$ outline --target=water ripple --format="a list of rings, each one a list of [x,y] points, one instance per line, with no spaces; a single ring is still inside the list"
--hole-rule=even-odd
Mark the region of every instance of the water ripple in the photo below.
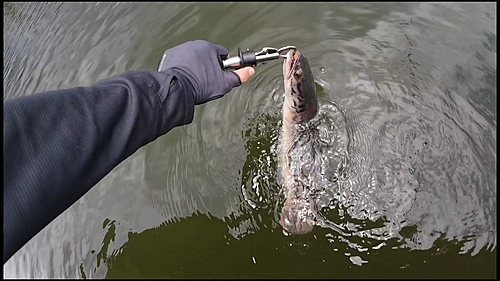
[[[280,60],[259,65],[254,77],[219,100],[197,107],[193,123],[169,132],[125,161],[81,200],[50,225],[4,265],[5,277],[76,277],[101,278],[109,271],[140,267],[142,263],[107,264],[135,245],[131,233],[140,238],[144,231],[171,227],[190,221],[194,226],[198,219],[182,220],[202,214],[223,222],[223,234],[205,228],[195,239],[219,237],[234,250],[241,241],[253,241],[264,249],[267,242],[275,252],[265,251],[271,260],[266,263],[254,258],[247,270],[258,275],[257,265],[267,264],[274,269],[261,272],[278,272],[279,265],[298,277],[302,267],[289,266],[294,262],[307,264],[311,277],[331,271],[331,260],[339,269],[335,273],[354,274],[353,264],[374,274],[373,266],[400,272],[418,266],[414,260],[390,260],[401,249],[425,251],[420,259],[454,250],[460,255],[496,250],[496,22],[492,4],[446,3],[164,3],[11,3],[4,7],[4,99],[58,88],[89,85],[102,78],[132,69],[155,69],[164,50],[189,40],[204,39],[223,45],[235,56],[238,47],[256,50],[265,46],[276,47],[295,44],[308,58],[316,80],[320,106],[317,125],[321,146],[321,174],[315,178],[314,202],[320,210],[318,224],[312,235],[283,237],[277,219],[281,197],[277,155],[283,97],[283,82]],[[172,277],[164,265],[164,259],[180,259],[167,250],[161,257],[160,275]],[[380,259],[399,264],[394,268],[380,264]],[[210,268],[215,276],[228,268]],[[185,247],[185,258],[198,256]],[[139,248],[162,240],[147,240]],[[178,235],[183,242],[186,232]],[[343,270],[342,257],[348,266]],[[219,255],[232,260],[235,256]],[[156,257],[146,261],[153,264]]]

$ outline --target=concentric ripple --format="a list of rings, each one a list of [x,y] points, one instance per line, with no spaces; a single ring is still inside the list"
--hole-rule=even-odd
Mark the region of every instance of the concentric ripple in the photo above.
[[[4,98],[28,95],[46,90],[91,85],[97,80],[133,69],[155,69],[164,50],[189,40],[204,39],[225,46],[234,57],[238,48],[256,50],[266,47],[297,46],[309,61],[316,81],[320,110],[314,125],[318,131],[319,172],[314,178],[311,194],[318,212],[313,232],[299,236],[283,236],[278,220],[282,199],[278,152],[283,96],[283,80],[280,60],[257,66],[255,77],[218,100],[196,107],[193,123],[174,130],[152,142],[117,167],[93,189],[33,239],[4,265],[4,277],[67,278],[263,277],[290,278],[491,277],[495,265],[496,237],[496,7],[489,3],[50,3],[4,3]]]

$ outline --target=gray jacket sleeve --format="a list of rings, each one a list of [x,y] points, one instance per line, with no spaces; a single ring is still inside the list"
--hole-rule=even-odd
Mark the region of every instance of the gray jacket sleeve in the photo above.
[[[181,75],[173,70],[165,72],[147,71],[132,71],[100,81],[93,86],[53,91],[17,98],[4,100],[4,263],[29,240],[43,228],[81,197],[115,167],[141,147],[161,136],[173,128],[192,122],[194,111],[193,86]]]

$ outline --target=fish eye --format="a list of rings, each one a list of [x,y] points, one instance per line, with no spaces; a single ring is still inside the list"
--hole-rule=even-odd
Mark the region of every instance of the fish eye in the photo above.
[[[297,79],[301,78],[302,76],[302,72],[300,71],[296,71],[294,74],[294,78]]]

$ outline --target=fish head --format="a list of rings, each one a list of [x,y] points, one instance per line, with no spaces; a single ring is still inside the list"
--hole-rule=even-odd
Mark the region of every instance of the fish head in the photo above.
[[[317,97],[313,75],[307,58],[296,49],[293,49],[289,51],[284,59],[283,66],[283,70],[285,93],[285,98],[283,108],[283,116],[288,122],[295,123],[301,123],[308,122],[316,116],[319,107]]]

